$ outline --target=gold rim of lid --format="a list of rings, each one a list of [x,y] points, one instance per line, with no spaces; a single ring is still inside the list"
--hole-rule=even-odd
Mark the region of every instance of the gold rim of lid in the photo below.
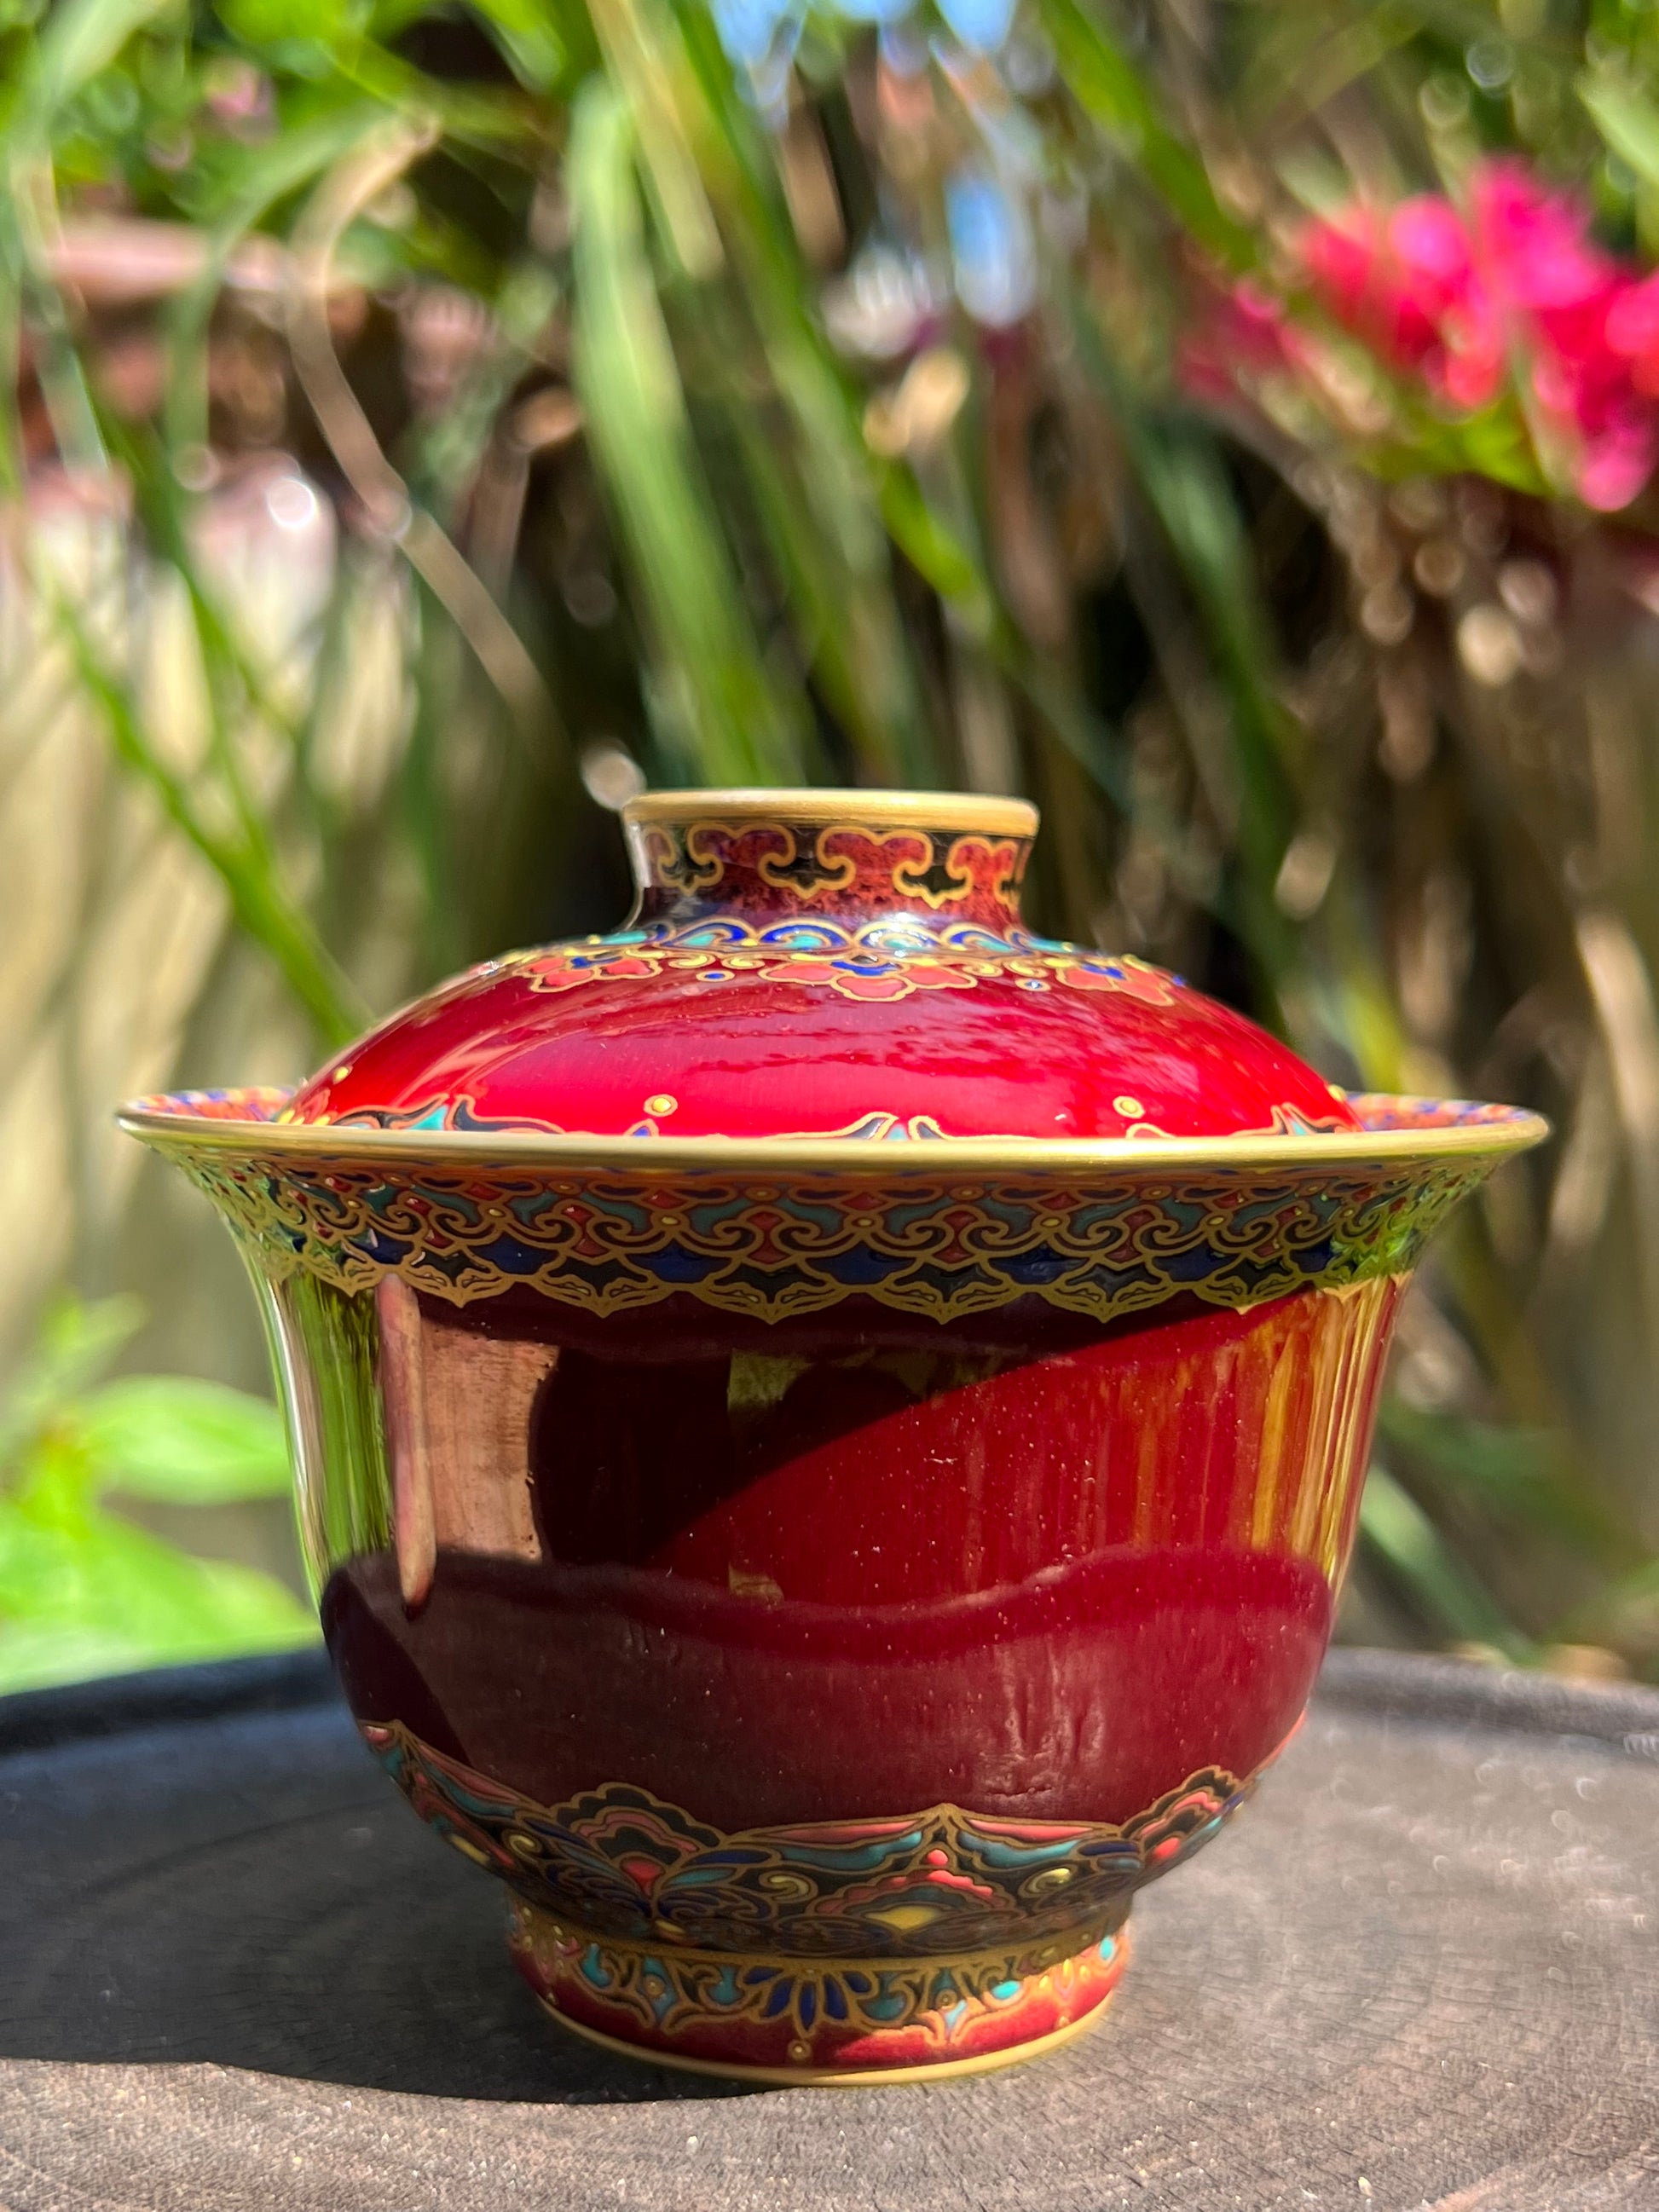
[[[703,822],[804,824],[819,827],[919,828],[1025,839],[1035,837],[1040,820],[1037,808],[1018,799],[963,793],[803,787],[652,790],[635,795],[620,810],[629,826]]]
[[[1054,1139],[995,1135],[893,1144],[831,1135],[753,1138],[597,1135],[524,1130],[412,1130],[228,1116],[224,1104],[246,1098],[264,1115],[287,1092],[251,1090],[213,1094],[220,1111],[208,1115],[191,1110],[203,1093],[162,1094],[129,1101],[115,1115],[120,1128],[167,1149],[274,1158],[382,1159],[410,1166],[459,1162],[508,1169],[533,1165],[567,1174],[600,1170],[655,1176],[685,1168],[757,1179],[823,1172],[903,1181],[919,1174],[935,1179],[1005,1172],[1129,1174],[1162,1179],[1173,1170],[1321,1171],[1343,1164],[1407,1167],[1443,1159],[1499,1158],[1528,1149],[1550,1137],[1550,1123],[1528,1109],[1499,1109],[1497,1119],[1433,1120],[1437,1102],[1352,1093],[1363,1122],[1359,1129],[1285,1133],[1259,1130],[1202,1137]],[[1366,1114],[1379,1109],[1388,1118],[1365,1127]]]

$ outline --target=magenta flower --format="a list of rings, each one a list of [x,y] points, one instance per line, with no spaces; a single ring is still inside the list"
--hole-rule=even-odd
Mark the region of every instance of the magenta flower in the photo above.
[[[1514,392],[1547,472],[1568,480],[1588,506],[1610,511],[1626,506],[1645,485],[1659,458],[1659,275],[1646,277],[1595,244],[1577,199],[1547,186],[1520,160],[1495,158],[1476,167],[1462,207],[1438,195],[1419,195],[1388,209],[1359,200],[1302,228],[1292,249],[1311,289],[1330,315],[1400,378],[1416,383],[1441,413],[1471,415]],[[1204,389],[1245,382],[1268,366],[1307,379],[1320,341],[1253,284],[1231,295],[1224,319],[1188,352],[1189,380]]]
[[[1560,441],[1578,495],[1591,507],[1610,511],[1628,504],[1645,483],[1659,455],[1659,406],[1634,380],[1630,356],[1613,343],[1616,315],[1625,297],[1640,289],[1638,276],[1589,240],[1586,217],[1576,201],[1548,191],[1517,161],[1492,161],[1477,172],[1469,195],[1477,258],[1520,376],[1528,374],[1546,434]]]
[[[1385,212],[1358,203],[1331,220],[1307,226],[1299,242],[1300,257],[1315,287],[1334,315],[1394,368],[1419,375],[1437,398],[1464,410],[1480,408],[1496,396],[1504,379],[1504,347],[1490,301],[1478,276],[1470,237],[1456,211],[1444,200],[1422,195]]]

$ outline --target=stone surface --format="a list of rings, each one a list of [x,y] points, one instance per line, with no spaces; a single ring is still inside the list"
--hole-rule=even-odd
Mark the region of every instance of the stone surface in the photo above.
[[[1436,2212],[1548,2212],[1659,2204],[1659,1695],[1486,1674],[1448,1662],[1337,1653],[1305,1729],[1234,1829],[1134,1911],[1135,1957],[1103,2028],[1030,2068],[928,2087],[752,2093],[610,2061],[545,2023],[505,1962],[496,1891],[418,1826],[359,1747],[317,1663],[283,1660],[15,1699],[0,1706],[0,2198],[3,2212],[472,2212],[519,2205],[826,2212],[1105,2212],[1105,2208],[1436,2207]]]

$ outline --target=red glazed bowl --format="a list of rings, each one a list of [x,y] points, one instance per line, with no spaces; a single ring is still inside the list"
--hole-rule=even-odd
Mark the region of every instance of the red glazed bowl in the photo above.
[[[182,1165],[228,1218],[262,1297],[294,1452],[301,1533],[331,1655],[367,1741],[424,1818],[507,1886],[516,1963],[556,2017],[586,2036],[664,2063],[788,2082],[890,2079],[999,2065],[1063,2040],[1099,2014],[1121,1972],[1131,1895],[1217,1832],[1297,1724],[1323,1655],[1352,1530],[1390,1323],[1423,1242],[1460,1197],[1545,1126],[1515,1109],[1343,1096],[1252,1024],[1146,965],[1032,938],[1016,902],[1036,816],[1021,804],[928,794],[658,793],[629,809],[641,904],[623,932],[493,961],[391,1020],[297,1091],[193,1094],[137,1103],[124,1124]]]

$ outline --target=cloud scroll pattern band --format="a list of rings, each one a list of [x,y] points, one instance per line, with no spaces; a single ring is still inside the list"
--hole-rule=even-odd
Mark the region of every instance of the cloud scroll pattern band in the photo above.
[[[562,1305],[603,1316],[685,1296],[724,1312],[769,1321],[824,1310],[854,1297],[942,1322],[1032,1298],[1105,1322],[1187,1292],[1214,1305],[1240,1307],[1311,1286],[1339,1287],[1410,1267],[1425,1240],[1489,1165],[1480,1158],[1250,1175],[1219,1170],[1162,1176],[1103,1171],[1062,1182],[1052,1176],[907,1175],[880,1182],[817,1174],[763,1181],[757,1173],[556,1173],[540,1167],[451,1166],[262,1158],[254,1142],[245,1154],[208,1149],[184,1154],[182,1163],[276,1279],[303,1268],[345,1291],[368,1290],[387,1274],[455,1306],[528,1285]]]

